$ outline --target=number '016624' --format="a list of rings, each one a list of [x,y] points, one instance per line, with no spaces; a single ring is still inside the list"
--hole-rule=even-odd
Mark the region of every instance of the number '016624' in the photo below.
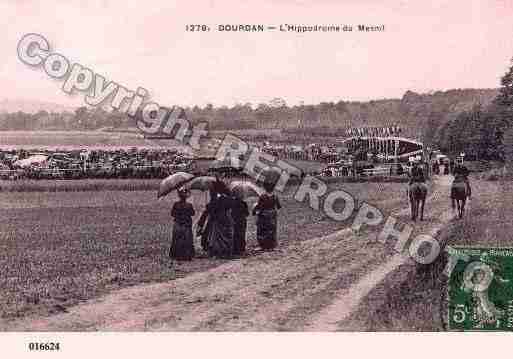
[[[49,342],[45,343],[39,342],[32,342],[28,344],[28,347],[30,351],[59,351],[60,349],[60,343],[56,342]]]

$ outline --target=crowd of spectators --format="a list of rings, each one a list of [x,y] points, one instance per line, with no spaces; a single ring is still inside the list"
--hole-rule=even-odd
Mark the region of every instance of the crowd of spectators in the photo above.
[[[0,151],[0,179],[18,179],[22,178],[37,179],[67,179],[90,178],[163,178],[174,172],[190,170],[193,164],[193,159],[173,149],[150,149],[133,148],[129,149],[71,150],[66,151],[60,150],[27,150],[21,149]]]
[[[314,161],[319,162],[328,163],[340,160],[343,153],[345,153],[345,149],[332,145],[311,144],[306,146],[296,145],[286,145],[272,144],[265,142],[260,147],[262,151],[270,154],[280,159]]]

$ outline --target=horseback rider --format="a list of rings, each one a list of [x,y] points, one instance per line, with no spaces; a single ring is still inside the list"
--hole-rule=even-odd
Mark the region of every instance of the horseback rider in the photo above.
[[[411,174],[410,178],[409,185],[413,184],[414,182],[421,183],[425,183],[425,177],[423,168],[420,166],[418,162],[414,162],[411,170]]]
[[[427,192],[426,180],[424,168],[416,160],[412,166],[409,183],[407,190],[407,196],[410,201],[411,205],[412,220],[416,220],[419,213],[419,207],[420,209],[420,219],[423,220],[424,206],[426,198]]]
[[[453,173],[454,177],[453,184],[456,183],[464,182],[466,186],[467,192],[467,197],[471,198],[471,187],[468,179],[469,171],[467,167],[462,164],[464,163],[457,163],[454,168]],[[451,192],[451,198],[453,198],[454,187],[453,185]]]

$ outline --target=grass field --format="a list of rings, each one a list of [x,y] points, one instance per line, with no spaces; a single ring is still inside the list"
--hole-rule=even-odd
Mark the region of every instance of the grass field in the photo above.
[[[42,146],[59,147],[65,148],[71,146],[143,146],[147,144],[142,137],[137,134],[121,133],[111,133],[96,131],[2,131],[0,134],[0,146],[11,146],[29,148]]]
[[[4,180],[0,180],[0,192],[72,192],[95,191],[156,191],[161,181],[160,179],[92,179],[70,180],[34,180],[25,179],[16,181]]]
[[[198,257],[194,261],[173,266],[167,256],[170,243],[171,221],[169,214],[173,196],[157,202],[155,191],[111,191],[102,190],[81,192],[0,192],[0,299],[1,317],[6,320],[33,314],[49,315],[61,311],[80,302],[119,288],[147,282],[167,281],[193,272],[205,270],[225,261],[202,257],[198,247]],[[347,223],[338,223],[292,199],[294,188],[290,188],[281,198],[284,207],[279,214],[279,238],[280,246],[330,233],[347,226]],[[343,189],[351,193],[361,201],[367,201],[386,211],[399,205],[403,194],[403,185],[394,183],[331,183],[330,189]],[[248,236],[249,256],[258,255],[256,244],[254,219],[250,217],[248,225]],[[196,220],[207,199],[207,194],[196,192],[191,199],[197,211]]]

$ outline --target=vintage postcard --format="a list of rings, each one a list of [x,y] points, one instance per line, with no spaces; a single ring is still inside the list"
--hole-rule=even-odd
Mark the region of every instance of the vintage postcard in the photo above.
[[[513,3],[504,0],[228,1],[26,1],[1,1],[0,125],[0,331],[6,336],[14,332],[253,332],[508,332],[513,330],[513,126]],[[24,352],[63,351],[64,341],[36,339],[25,342]]]

